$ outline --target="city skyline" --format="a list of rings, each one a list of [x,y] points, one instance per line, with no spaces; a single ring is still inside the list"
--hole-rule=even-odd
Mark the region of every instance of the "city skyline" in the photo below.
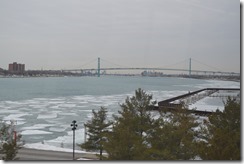
[[[178,0],[156,0],[152,1],[146,0],[115,1],[109,0],[93,0],[89,1],[85,0],[79,0],[67,1],[63,0],[53,1],[32,1],[28,0],[18,1],[0,1],[0,52],[1,56],[0,67],[6,70],[10,62],[26,63],[26,70],[31,69],[75,69],[81,68],[86,63],[99,57],[107,60],[122,66],[139,67],[165,67],[183,61],[187,61],[179,67],[189,68],[187,62],[190,57],[210,66],[217,68],[222,71],[235,72],[240,72],[240,1],[218,0],[190,0],[186,1]],[[201,64],[197,65],[192,64],[193,69],[208,69]],[[101,67],[107,67],[102,64]]]

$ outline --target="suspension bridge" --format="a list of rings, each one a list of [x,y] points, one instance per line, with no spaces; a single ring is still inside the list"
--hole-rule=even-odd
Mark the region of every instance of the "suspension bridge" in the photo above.
[[[95,72],[95,73],[99,78],[101,75],[101,71],[113,71],[118,70],[116,71],[123,70],[139,70],[146,71],[144,70],[150,71],[148,70],[155,71],[167,71],[184,72],[190,77],[195,74],[210,75],[229,76],[240,76],[240,73],[233,72],[229,72],[221,71],[218,69],[214,67],[200,62],[196,60],[191,58],[189,59],[188,68],[179,68],[155,67],[126,67],[120,66],[111,62],[108,62],[117,66],[115,67],[101,67],[101,61],[102,59],[98,57],[96,60],[97,64],[97,67],[95,68],[89,68],[71,69],[63,69],[62,72],[78,72],[82,73],[87,72]],[[194,61],[198,63],[206,66],[216,70],[198,70],[192,69],[192,61]],[[107,60],[102,60],[105,61]]]

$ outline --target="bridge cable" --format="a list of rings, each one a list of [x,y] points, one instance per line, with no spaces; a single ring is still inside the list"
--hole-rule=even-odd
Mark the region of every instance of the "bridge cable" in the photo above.
[[[124,68],[122,67],[126,67],[127,66],[123,66],[109,61],[101,58],[99,59],[110,64],[112,64],[116,66]],[[129,68],[129,67],[128,66],[128,68]]]
[[[205,64],[195,59],[191,58],[192,60],[198,63],[206,66],[213,69],[217,70],[221,72],[221,70],[219,68],[211,66],[207,64]]]
[[[81,68],[88,65],[89,64],[94,63],[92,62],[97,61],[97,58],[96,58],[94,59],[93,59],[84,64],[80,66]]]
[[[182,60],[184,61],[180,61],[169,65],[165,65],[162,67],[157,67],[160,68],[166,68],[174,66],[182,63],[186,63],[187,59]]]

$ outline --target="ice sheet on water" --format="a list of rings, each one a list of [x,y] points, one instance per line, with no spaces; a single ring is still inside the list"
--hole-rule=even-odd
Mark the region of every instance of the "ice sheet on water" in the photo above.
[[[87,108],[80,110],[83,112],[81,113],[86,112],[92,112],[92,108],[91,107],[87,107]]]
[[[49,131],[58,132],[63,132],[67,129],[66,128],[62,127],[51,127],[50,126]]]
[[[0,112],[1,114],[5,114],[10,113],[8,114],[15,113],[19,113],[19,111],[17,110],[9,109],[3,108],[5,109],[1,108]]]
[[[54,105],[56,106],[51,106],[48,108],[56,109],[60,109],[60,106],[58,105]]]
[[[35,140],[43,140],[45,137],[45,135],[32,135],[31,138]]]
[[[37,118],[38,119],[44,119],[53,118],[57,118],[57,113],[47,112],[45,113],[39,114]]]
[[[31,105],[32,104],[28,105],[30,108],[38,109],[43,108],[44,108],[48,105],[46,104],[35,104]]]
[[[5,101],[6,104],[21,105],[26,104],[24,102],[12,101]]]
[[[59,107],[67,108],[71,108],[76,107],[76,104],[75,104],[63,103],[65,104],[60,104]]]
[[[92,100],[89,102],[96,103],[103,103],[103,101],[101,100]]]
[[[33,98],[33,100],[41,101],[45,101],[50,99],[44,98]]]
[[[239,91],[225,91],[221,90],[219,91],[214,93],[210,96],[236,96],[241,92]]]
[[[33,115],[31,114],[23,113],[19,113],[17,114],[11,114],[3,118],[3,120],[26,120],[22,118],[19,118],[25,116],[29,115]]]
[[[88,113],[86,117],[90,119],[94,116],[92,115],[94,114],[90,113],[89,114]]]
[[[73,131],[69,131],[68,130],[67,135],[57,137],[57,138],[50,140],[45,140],[45,143],[51,145],[62,145],[60,144],[72,146],[73,140]],[[82,128],[83,129],[78,129],[75,131],[76,141],[77,144],[80,144],[84,142],[84,129]]]
[[[121,102],[117,101],[106,101],[101,105],[105,107],[106,107],[114,105],[117,105]]]
[[[77,105],[76,107],[79,108],[88,108],[88,106]],[[84,111],[83,109],[82,111]]]
[[[207,83],[195,85],[196,88],[201,88],[199,89],[208,88],[240,88],[240,83],[238,82],[229,81],[213,80],[206,80]]]
[[[18,108],[18,111],[22,111],[26,112],[31,113],[33,109],[27,106],[25,107]]]
[[[115,104],[113,103],[117,103],[122,100],[120,99],[124,99],[126,98],[126,94],[122,94],[118,95],[114,95],[98,96],[87,95],[79,96],[73,96],[72,99],[73,100],[77,102],[77,104],[85,104],[83,103],[93,104],[97,106],[102,106],[107,105],[105,106],[111,105],[108,103]]]
[[[62,104],[66,102],[64,101],[49,101],[46,103],[51,104]]]
[[[71,97],[70,101],[72,102],[76,102],[78,104],[89,104],[89,103],[97,98],[96,96],[88,95],[84,95],[80,96],[75,96]]]
[[[176,84],[178,85],[174,85],[172,86],[179,87],[190,87],[192,85],[188,84]]]
[[[61,112],[63,113],[59,113],[58,115],[71,116],[79,116],[75,113],[69,113]]]
[[[59,97],[57,98],[52,98],[48,100],[50,101],[65,101],[66,98],[64,97]]]
[[[44,129],[47,127],[55,126],[55,124],[35,124],[35,125],[27,127],[23,127],[19,130],[31,130]]]
[[[21,132],[21,135],[33,135],[46,134],[52,134],[52,132],[49,132],[41,130],[25,130]]]
[[[60,124],[60,120],[58,118],[56,119],[43,119],[47,122],[53,124],[59,125]]]
[[[26,100],[24,101],[28,104],[39,104],[41,102],[39,100],[31,99],[30,100]]]
[[[210,97],[206,97],[206,98],[200,100],[193,104],[189,105],[189,109],[195,109],[196,107],[196,110],[206,111],[215,112],[218,108],[221,112],[222,111],[224,110],[224,106],[223,102],[221,105],[221,103],[217,104],[213,104],[209,105],[209,101],[212,99]]]
[[[107,104],[93,104],[93,105],[98,107],[105,106]]]
[[[17,122],[16,120],[16,125],[22,125],[26,123],[26,121],[24,121],[18,120]]]

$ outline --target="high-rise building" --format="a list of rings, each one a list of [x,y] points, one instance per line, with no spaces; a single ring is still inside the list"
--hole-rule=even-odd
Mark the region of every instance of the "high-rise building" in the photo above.
[[[17,62],[14,62],[13,65],[13,71],[17,71],[16,72],[18,71],[18,66]]]
[[[9,69],[7,70],[11,71],[14,71],[13,66],[13,64],[9,64]]]
[[[25,71],[25,64],[22,64],[22,71]]]
[[[7,69],[11,72],[24,72],[25,70],[25,64],[20,64],[19,62],[19,64],[16,62],[11,63],[13,64],[9,64],[9,69]]]

